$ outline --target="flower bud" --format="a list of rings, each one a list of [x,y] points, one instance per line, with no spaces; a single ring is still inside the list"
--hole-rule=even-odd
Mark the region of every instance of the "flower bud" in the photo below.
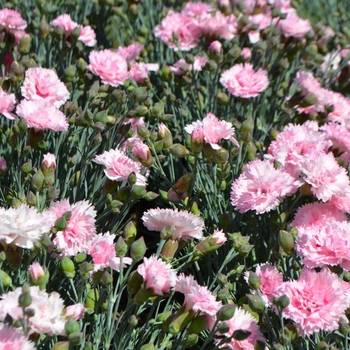
[[[242,341],[248,338],[251,334],[251,332],[247,330],[240,329],[233,332],[232,336],[235,340]]]
[[[131,190],[131,198],[135,200],[135,199],[139,199],[143,198],[146,194],[146,191],[145,186],[142,186],[134,185]]]
[[[39,36],[43,38],[46,38],[50,32],[50,27],[46,20],[46,18],[44,15],[40,22],[39,27]]]
[[[286,308],[290,304],[290,300],[289,299],[286,295],[283,295],[277,299],[276,304],[282,308],[282,309]]]
[[[237,308],[236,305],[230,304],[226,304],[228,305],[223,305],[217,313],[217,320],[221,321],[225,321],[231,319],[234,315],[236,308]]]
[[[70,345],[69,341],[60,341],[62,342],[58,342],[50,349],[53,350],[68,350],[70,349]]]
[[[135,315],[131,315],[129,319],[128,318],[128,323],[131,328],[132,329],[136,328],[136,327],[138,324],[138,320],[136,316]]]
[[[229,324],[226,322],[219,322],[217,326],[217,328],[218,332],[222,334],[227,333],[229,332],[230,328]]]
[[[247,161],[251,161],[255,159],[256,159],[256,155],[257,149],[255,145],[252,141],[251,141],[247,143],[246,150],[246,157]]]
[[[21,308],[25,308],[31,305],[32,301],[32,298],[29,292],[22,292],[19,297],[18,299],[18,303]]]
[[[120,236],[117,241],[115,245],[115,249],[118,256],[124,258],[126,254],[128,249],[128,247],[123,238]]]
[[[165,243],[162,248],[161,254],[164,258],[168,259],[173,258],[177,251],[179,246],[179,241],[177,240],[168,239]]]
[[[316,344],[315,349],[316,350],[328,350],[330,349],[328,344],[324,341],[320,341]]]
[[[70,37],[73,41],[77,41],[81,33],[81,28],[79,27],[75,27],[72,31],[70,35]]]
[[[257,274],[250,270],[248,278],[248,283],[251,289],[256,290],[258,290],[259,289],[261,284],[261,280]]]
[[[129,276],[127,283],[127,289],[129,294],[132,295],[136,293],[140,288],[143,282],[143,278],[135,269]]]
[[[142,260],[146,251],[146,247],[143,236],[140,238],[132,243],[130,250],[130,255],[134,263],[139,261]]]
[[[170,152],[174,157],[178,158],[182,158],[186,157],[189,153],[189,151],[182,145],[178,143],[176,144],[175,144],[169,148]]]
[[[39,169],[33,176],[31,182],[33,186],[36,190],[41,190],[44,184],[45,177],[42,171]]]
[[[95,303],[99,301],[100,298],[99,293],[97,289],[92,289],[88,291],[84,304],[84,307],[87,309],[94,310],[95,308]]]
[[[21,54],[21,55],[25,55],[29,53],[31,44],[31,36],[29,34],[25,34],[23,38],[20,41],[19,50]]]
[[[40,290],[46,289],[45,288],[48,278],[48,276],[46,276],[45,272],[41,265],[38,263],[34,263],[29,267],[29,271],[28,269],[30,280],[32,285],[36,285],[39,286]]]
[[[339,332],[345,336],[347,336],[350,332],[350,326],[349,322],[342,317],[340,317],[339,322]]]
[[[147,343],[149,344],[145,344],[141,346],[140,350],[156,350],[156,349],[153,343]]]
[[[190,310],[186,310],[186,309],[182,307],[176,313],[172,315],[167,319],[163,325],[164,326],[166,331],[174,335],[175,335],[182,331],[193,319],[195,314],[194,311]]]
[[[226,236],[222,230],[215,230],[213,234],[211,236],[207,237],[196,245],[194,248],[195,252],[196,250],[202,254],[207,254],[216,250],[220,248],[227,240]]]
[[[72,318],[69,318],[66,323],[65,326],[65,330],[67,334],[68,335],[78,332],[80,328],[79,323]]]
[[[127,179],[129,185],[131,186],[135,185],[136,181],[137,183],[137,178],[135,173],[133,172],[131,172],[128,177],[128,181]]]
[[[260,297],[253,295],[247,295],[248,303],[249,306],[252,311],[259,313],[263,312],[265,308],[265,305],[263,301]]]
[[[135,225],[132,221],[129,221],[125,226],[123,231],[123,235],[124,239],[128,245],[131,245],[134,241],[135,238],[137,234],[137,229]],[[121,256],[119,253],[117,254],[120,256]]]
[[[224,164],[228,161],[229,157],[229,153],[226,149],[222,148],[221,148],[215,152],[214,158],[214,162],[218,164]]]
[[[138,135],[141,139],[145,140],[149,139],[150,135],[150,131],[145,127],[141,126],[137,126],[137,133]]]
[[[0,276],[1,284],[2,286],[7,287],[11,285],[12,284],[12,280],[11,278],[5,271],[1,270],[0,271]]]
[[[112,285],[113,283],[113,278],[111,274],[107,271],[104,271],[103,275],[102,276],[101,281],[104,285],[109,286],[107,285]]]
[[[48,153],[46,154],[45,154],[42,162],[41,169],[44,176],[47,176],[53,172],[56,168],[56,157],[54,154]]]
[[[159,131],[158,133],[159,137],[163,142],[163,146],[164,148],[168,148],[172,146],[173,144],[173,140],[172,135],[170,131],[165,125],[166,124],[161,123],[159,126]]]
[[[31,172],[32,168],[32,162],[30,159],[29,161],[23,164],[21,168],[21,170],[23,173],[27,173]]]
[[[71,333],[68,337],[69,343],[74,347],[80,345],[82,341],[83,337],[83,333],[81,332],[74,332],[76,333]]]
[[[286,254],[291,254],[291,253],[294,248],[294,238],[289,232],[282,230],[280,230],[278,236],[278,241],[279,245],[283,250]]]
[[[72,260],[66,256],[65,255],[61,261],[61,267],[65,275],[69,278],[74,278],[75,274],[75,268],[74,264]]]
[[[131,100],[140,103],[142,103],[146,101],[148,97],[147,91],[147,87],[139,87],[135,89],[134,89],[131,95]]]
[[[80,264],[85,261],[87,257],[86,253],[77,253],[74,258],[75,262],[79,264]]]
[[[186,338],[185,337],[186,348],[189,348],[193,346],[198,343],[199,337],[197,334],[188,334]]]

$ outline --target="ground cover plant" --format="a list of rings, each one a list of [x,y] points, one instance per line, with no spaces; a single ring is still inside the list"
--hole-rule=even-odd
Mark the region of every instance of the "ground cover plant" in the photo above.
[[[120,350],[181,349],[349,349],[350,264],[350,185],[348,168],[350,160],[350,57],[347,1],[230,0],[196,2],[167,0],[23,1],[0,2],[0,349],[116,349]]]

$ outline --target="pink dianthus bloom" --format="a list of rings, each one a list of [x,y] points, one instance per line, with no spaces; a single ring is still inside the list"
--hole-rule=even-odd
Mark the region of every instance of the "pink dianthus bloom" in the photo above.
[[[32,264],[31,264],[28,270],[28,272],[33,281],[38,282],[39,278],[44,277],[45,277],[45,272],[43,268],[39,263],[35,262]]]
[[[333,196],[344,197],[349,189],[349,178],[344,168],[339,166],[332,153],[323,153],[315,152],[312,158],[302,160],[300,163],[301,171],[303,175],[303,180],[311,186],[311,191],[316,197],[324,202],[330,200]]]
[[[237,308],[232,318],[226,321],[229,327],[229,331],[223,334],[225,336],[228,338],[220,347],[221,348],[236,350],[254,350],[257,341],[265,342],[265,339],[258,326],[257,321],[250,313],[240,308]],[[232,333],[239,330],[246,330],[251,334],[245,339],[240,341],[232,337]],[[222,333],[218,333],[215,335],[219,336],[215,341],[216,344],[218,344],[222,341]]]
[[[89,202],[84,200],[70,205],[68,199],[64,199],[55,203],[50,207],[50,212],[54,214],[58,220],[60,218],[67,212],[71,212],[71,216],[67,221],[66,228],[62,231],[58,231],[52,243],[54,248],[58,248],[60,251],[62,256],[73,256],[79,253],[88,253],[91,242],[96,238],[96,233],[95,222],[96,212],[94,208]]]
[[[293,194],[298,189],[294,178],[282,170],[274,168],[273,162],[259,160],[255,160],[244,166],[241,176],[233,182],[231,190],[231,203],[236,209],[242,213],[255,209],[257,214],[261,214],[267,212],[276,208],[284,197]]]
[[[304,38],[306,34],[310,31],[312,31],[312,28],[309,20],[305,20],[300,18],[295,12],[289,12],[286,19],[278,21],[278,27],[281,29],[284,36],[287,37]]]
[[[185,127],[185,131],[190,134],[199,129],[202,130],[204,136],[204,140],[211,145],[212,148],[217,150],[221,148],[218,144],[223,138],[230,141],[238,147],[240,146],[237,141],[233,136],[235,130],[230,122],[220,121],[213,113],[208,113],[205,118],[201,121],[197,121]]]
[[[101,51],[92,51],[89,56],[89,61],[90,63],[88,67],[93,73],[101,78],[102,83],[110,85],[116,87],[123,84],[125,80],[129,79],[128,65],[126,60],[119,54],[109,49],[105,49]]]
[[[34,208],[23,204],[18,208],[8,208],[10,209],[0,208],[0,220],[2,228],[0,232],[0,241],[3,241],[7,244],[14,244],[19,247],[29,249],[33,249],[35,243],[38,243],[41,239],[44,233],[48,233],[54,225],[54,217],[47,211],[40,213]]]
[[[144,44],[134,43],[126,47],[121,47],[123,46],[118,47],[117,51],[116,52],[121,56],[129,63],[138,59],[140,54],[144,47]]]
[[[67,131],[69,126],[69,125],[64,114],[52,105],[48,104],[44,101],[34,101],[22,100],[20,104],[17,107],[16,112],[18,116],[26,120],[28,127],[43,130],[49,129],[55,131]]]
[[[95,46],[97,42],[96,38],[96,34],[94,30],[90,27],[92,26],[82,26],[84,27],[79,26],[81,27],[81,31],[78,40],[80,41],[87,46],[91,47]]]
[[[195,72],[201,71],[204,66],[205,66],[206,62],[207,61],[205,57],[197,56],[196,57],[195,55],[193,64],[189,64],[183,59],[181,59],[175,63],[174,64],[174,65],[170,67],[170,70],[176,75],[184,75],[186,71],[190,71],[193,69],[194,73]]]
[[[59,294],[55,292],[50,293],[50,296],[46,291],[42,291],[36,286],[30,286],[30,295],[32,299],[30,306],[30,308],[34,310],[34,316],[27,319],[29,327],[29,334],[37,333],[40,334],[44,333],[51,336],[56,335],[66,335],[65,326],[66,319],[62,315],[64,307],[64,303]],[[23,309],[18,304],[18,299],[22,292],[22,288],[20,287],[15,290],[2,295],[0,302],[0,320],[3,321],[8,313],[15,321],[23,317]]]
[[[130,77],[138,83],[141,83],[145,81],[148,77],[148,72],[151,71],[155,71],[159,70],[159,65],[157,64],[148,64],[141,62],[132,65],[130,69]]]
[[[56,157],[54,154],[48,153],[44,155],[43,158],[41,169],[45,176],[48,175],[53,172],[56,168]]]
[[[206,4],[202,2],[188,2],[185,6],[181,13],[189,17],[193,17],[199,19],[199,20],[205,18],[210,17],[210,13],[214,10],[213,7],[208,4]]]
[[[4,115],[7,118],[12,120],[16,118],[16,116],[12,113],[11,113],[14,108],[16,103],[16,99],[14,94],[10,94],[5,91],[0,87],[0,114]]]
[[[152,289],[154,295],[162,295],[169,292],[171,288],[175,286],[176,282],[176,271],[172,269],[171,265],[164,262],[160,259],[153,255],[149,258],[144,257],[143,263],[138,266],[137,271],[143,278],[145,285],[145,289]]]
[[[164,209],[157,208],[146,211],[142,217],[142,221],[147,228],[152,231],[172,230],[173,233],[171,239],[176,240],[181,240],[187,241],[192,238],[201,239],[203,238],[204,221],[201,217],[184,210],[180,211],[167,208],[168,209]]]
[[[267,263],[265,264],[261,264],[256,267],[255,273],[259,277],[261,282],[260,286],[260,290],[261,296],[266,305],[272,306],[273,300],[275,293],[280,285],[283,281],[283,277],[282,273],[278,271],[277,267]],[[248,284],[249,275],[248,271],[245,275],[245,279]],[[256,292],[255,290],[255,294],[257,294]]]
[[[248,63],[243,64],[237,64],[232,67],[224,72],[223,73],[220,78],[220,83],[233,95],[238,97],[247,98],[256,97],[264,90],[268,87],[269,83],[266,71],[260,68],[259,70],[255,72],[252,65]]]
[[[324,96],[325,101],[324,103],[328,105],[333,107],[333,111],[327,115],[327,121],[336,122],[344,126],[350,130],[350,100],[339,93],[324,89]]]
[[[69,14],[61,14],[63,15],[59,15],[57,18],[50,22],[50,25],[54,27],[58,26],[58,27],[62,28],[66,36],[69,36],[73,30],[77,27],[78,27],[78,23],[74,22]]]
[[[345,317],[345,312],[349,305],[350,300],[349,295],[349,290],[343,285],[343,281],[336,275],[325,269],[318,273],[315,271],[304,268],[298,280],[291,281],[282,283],[276,294],[276,298],[285,295],[289,298],[290,304],[282,310],[283,317],[291,319],[300,327],[300,335],[310,335],[321,330],[331,332],[339,328],[339,317]]]
[[[311,268],[323,267],[329,265],[334,266],[338,265],[349,272],[350,268],[350,241],[349,237],[350,227],[350,223],[346,221],[328,221],[321,226],[315,225],[301,229],[298,232],[299,239],[296,245],[296,250],[299,255],[303,256],[303,262],[306,267]]]
[[[221,306],[221,302],[217,301],[214,295],[209,291],[207,287],[199,285],[192,275],[186,277],[182,272],[177,278],[176,283],[174,287],[174,291],[184,294],[185,298],[184,303],[186,310],[192,310],[196,312],[202,312],[206,314],[211,316],[215,316]]]
[[[89,255],[91,255],[94,265],[94,271],[96,271],[109,267],[117,271],[120,271],[120,265],[121,261],[120,257],[116,256],[116,252],[115,247],[114,240],[116,236],[108,232],[104,234],[96,235],[94,239],[90,244],[89,251]],[[132,264],[132,259],[125,256],[122,260],[122,267],[126,267],[126,264]]]
[[[17,44],[19,44],[21,39],[23,38],[26,33],[24,31],[27,26],[27,22],[21,17],[20,13],[14,10],[5,8],[5,9],[0,10],[0,25],[6,28],[10,33],[14,35]]]
[[[105,151],[102,155],[97,155],[92,161],[98,164],[105,166],[104,172],[109,179],[113,181],[127,181],[130,174],[135,172],[136,178],[136,185],[146,185],[147,180],[145,176],[141,175],[141,167],[140,163],[136,162],[131,159],[123,152],[116,149],[112,149],[108,151]]]
[[[66,319],[71,318],[72,318],[75,320],[79,320],[83,318],[85,314],[86,310],[83,304],[79,303],[78,303],[66,307],[64,311],[63,310],[63,315]]]
[[[156,26],[154,30],[155,37],[159,38],[167,44],[171,48],[175,51],[181,50],[182,51],[188,51],[197,46],[199,43],[202,32],[197,23],[196,19],[188,16],[184,14],[171,11],[169,11],[168,15],[162,20],[161,24]]]
[[[20,329],[11,327],[0,322],[0,349],[5,350],[36,350],[36,347],[34,343],[30,341],[27,337]]]

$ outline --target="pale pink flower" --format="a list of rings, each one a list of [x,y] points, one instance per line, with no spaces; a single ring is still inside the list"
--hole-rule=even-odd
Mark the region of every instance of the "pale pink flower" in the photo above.
[[[255,350],[255,343],[258,341],[265,342],[265,339],[263,335],[258,326],[257,321],[250,313],[240,308],[236,308],[234,315],[231,319],[225,321],[229,326],[229,331],[223,335],[229,338],[226,342],[219,347],[224,348],[235,350]],[[240,341],[232,338],[232,334],[238,330],[245,330],[251,333],[245,340]],[[223,338],[219,337],[215,341],[216,345],[220,343]],[[221,333],[217,333],[216,336],[221,336]]]
[[[51,69],[37,67],[27,69],[22,87],[21,88],[21,92],[24,98],[28,100],[35,101],[44,101],[58,108],[64,104],[69,98],[70,94],[64,83],[60,80],[55,72]]]
[[[222,44],[218,41],[217,40],[213,41],[209,46],[208,49],[210,53],[218,55],[222,52]]]
[[[95,222],[96,212],[94,208],[89,202],[84,200],[70,205],[68,199],[64,199],[60,201],[53,203],[49,211],[54,214],[57,219],[61,218],[65,212],[71,212],[71,216],[67,221],[67,227],[62,231],[58,231],[52,243],[54,248],[59,248],[61,256],[73,256],[79,253],[87,253],[91,243],[96,238],[96,233]]]
[[[168,15],[162,20],[161,24],[157,25],[154,29],[154,35],[158,38],[165,42],[168,46],[176,51],[180,50],[183,51],[188,51],[197,46],[199,43],[202,32],[197,23],[196,19],[188,16],[184,14],[169,11]]]
[[[273,162],[269,161],[255,160],[244,166],[241,176],[233,182],[231,190],[231,203],[239,212],[243,213],[254,209],[258,215],[274,209],[278,206],[283,198],[296,192],[297,188],[294,178],[282,170],[274,168]]]
[[[342,196],[332,196],[332,197],[329,202],[331,204],[335,206],[340,210],[343,212],[345,212],[350,213],[350,188],[348,188]]]
[[[298,280],[291,281],[282,283],[276,294],[276,298],[285,295],[289,298],[290,304],[282,311],[283,317],[293,320],[300,328],[300,335],[310,335],[321,330],[331,332],[339,328],[338,322],[340,317],[345,317],[345,311],[349,306],[349,290],[343,285],[343,281],[336,275],[325,269],[318,273],[315,271],[304,268]]]
[[[33,280],[37,282],[41,277],[45,277],[45,272],[41,265],[39,263],[35,262],[32,264],[31,264],[28,270],[29,274]]]
[[[0,157],[0,174],[2,174],[6,172],[7,170],[7,165],[6,160],[2,157]]]
[[[30,295],[32,299],[30,306],[30,308],[34,310],[34,316],[29,318],[28,317],[29,330],[29,334],[37,333],[40,334],[44,333],[51,336],[56,335],[65,335],[65,324],[66,320],[62,315],[64,307],[64,303],[57,292],[53,292],[49,295],[46,291],[42,291],[36,286],[30,286]],[[3,321],[8,313],[15,321],[23,317],[23,309],[18,304],[18,299],[23,289],[20,287],[15,290],[2,295],[0,302],[0,320]]]
[[[227,240],[225,233],[221,230],[215,229],[213,234],[211,235],[206,237],[201,241],[194,247],[195,251],[198,251],[203,254],[206,254],[216,250],[220,248]]]
[[[141,62],[132,65],[130,69],[130,77],[138,83],[142,83],[144,81],[148,78],[148,72],[151,71],[155,71],[159,70],[159,65],[157,64],[148,64]]]
[[[329,52],[324,56],[324,60],[322,64],[321,65],[321,69],[324,73],[327,72],[337,70],[341,62],[342,58],[338,50],[334,52]]]
[[[278,27],[281,29],[284,36],[287,37],[304,38],[306,34],[310,31],[312,31],[312,28],[309,20],[305,20],[300,18],[295,12],[289,12],[285,20],[280,20],[278,23]]]
[[[66,36],[68,37],[75,28],[78,27],[78,23],[74,22],[69,14],[64,14],[60,15],[54,20],[50,22],[50,25],[54,27],[57,26],[61,27],[63,30]]]
[[[35,344],[28,339],[20,329],[16,329],[0,322],[0,349],[5,350],[36,350]]]
[[[10,209],[0,208],[0,220],[2,228],[0,232],[0,241],[3,241],[7,244],[14,244],[20,247],[28,249],[33,249],[35,243],[38,243],[41,239],[44,233],[48,233],[51,229],[54,223],[53,216],[47,212],[40,213],[34,208],[23,204],[18,208],[8,208]]]
[[[133,145],[132,152],[133,156],[139,160],[146,161],[150,159],[151,155],[150,151],[149,146],[148,146],[142,142],[137,142]]]
[[[145,176],[141,175],[141,167],[140,163],[136,162],[131,159],[123,152],[116,149],[112,149],[108,151],[105,151],[102,155],[97,155],[92,161],[98,164],[105,166],[104,172],[109,179],[113,181],[127,181],[130,174],[135,173],[137,179],[135,185],[146,185],[147,180]]]
[[[187,16],[196,18],[200,20],[204,18],[210,17],[210,13],[214,10],[213,7],[208,4],[206,4],[202,2],[195,2],[197,3],[192,2],[188,2],[185,6],[181,13]]]
[[[89,255],[91,255],[94,266],[94,271],[96,271],[109,267],[117,271],[120,271],[120,265],[121,261],[120,257],[116,256],[116,252],[115,247],[114,240],[116,236],[108,232],[104,234],[96,235],[92,242],[90,244],[89,251]],[[130,265],[132,263],[132,259],[128,257],[124,257],[122,260],[122,267],[126,267],[126,264]]]
[[[226,16],[220,11],[216,11],[213,16],[202,19],[198,24],[203,34],[207,39],[211,40],[215,40],[221,37],[227,40],[231,40],[235,37],[238,32],[238,26],[236,18],[234,15]]]
[[[26,34],[24,30],[27,26],[27,22],[22,18],[20,13],[14,10],[6,8],[0,10],[0,25],[6,28],[9,32],[15,36],[16,43],[19,44],[20,41],[24,36]]]
[[[52,105],[48,104],[43,101],[34,101],[22,100],[20,104],[17,107],[16,112],[18,116],[26,120],[28,127],[43,130],[49,129],[55,131],[67,131],[69,126],[69,125],[64,114]]]
[[[157,231],[161,232],[163,230],[168,229],[172,230],[173,233],[171,238],[174,240],[181,240],[187,241],[192,238],[201,239],[203,238],[204,221],[201,217],[184,210],[180,211],[167,208],[168,209],[163,209],[157,208],[146,211],[142,217],[142,221],[149,231]]]
[[[340,222],[346,220],[346,217],[343,211],[339,210],[336,206],[332,205],[329,203],[322,203],[316,202],[312,203],[306,204],[298,208],[297,212],[292,222],[291,221],[291,226],[297,228],[298,231],[304,228],[315,227],[319,228],[323,226],[328,222],[333,221],[338,221]]]
[[[155,296],[156,295],[162,295],[169,292],[171,288],[175,286],[176,282],[176,271],[172,269],[171,265],[164,262],[159,258],[153,255],[149,258],[144,257],[143,263],[138,266],[137,271],[143,278],[145,285],[145,289],[152,289]]]
[[[197,56],[196,57],[195,55],[193,64],[189,64],[183,59],[181,59],[175,63],[174,64],[173,66],[170,66],[170,70],[176,75],[184,75],[186,71],[192,71],[197,72],[202,70],[202,69],[205,65],[207,61],[205,57]]]
[[[220,78],[220,83],[233,95],[238,97],[249,98],[258,96],[261,92],[267,88],[269,84],[269,82],[266,71],[260,68],[259,70],[255,72],[252,65],[248,63],[243,64],[237,64],[232,67],[224,72],[223,73]]]
[[[281,12],[282,13],[286,13],[295,12],[295,10],[292,6],[290,0],[269,0],[270,5],[271,4],[274,4],[274,6],[279,8]]]
[[[202,130],[204,136],[204,140],[211,145],[212,148],[217,150],[221,148],[218,144],[223,138],[230,141],[238,147],[240,146],[237,141],[233,136],[235,131],[230,122],[220,121],[213,113],[208,113],[205,118],[201,121],[197,121],[185,127],[185,131],[190,134],[199,129]]]
[[[116,52],[121,56],[129,63],[138,59],[140,54],[144,47],[144,44],[134,43],[126,47],[121,47],[123,46],[118,47],[117,51]]]
[[[81,31],[78,40],[85,44],[87,46],[91,47],[95,46],[97,42],[96,38],[96,34],[94,30],[90,27],[92,26],[85,26],[81,27],[80,25],[81,29]]]
[[[300,163],[301,171],[305,182],[311,185],[311,191],[316,197],[324,202],[330,200],[333,196],[344,197],[347,190],[349,190],[349,178],[345,169],[339,166],[332,153],[327,154],[323,153],[315,152],[312,158],[302,160]]]
[[[56,168],[56,157],[54,154],[48,153],[44,155],[41,168],[45,176],[53,172]]]
[[[296,250],[299,255],[303,256],[303,262],[306,267],[311,268],[321,267],[329,265],[334,266],[338,265],[349,272],[350,268],[350,241],[349,237],[350,227],[350,223],[346,221],[328,221],[321,226],[312,225],[298,230],[298,237],[299,239],[296,245]]]
[[[339,93],[324,89],[324,100],[325,98],[324,104],[326,105],[332,106],[334,110],[327,115],[327,121],[337,122],[345,127],[350,130],[350,100]]]
[[[129,79],[128,65],[126,60],[119,54],[109,49],[105,49],[101,51],[92,51],[89,56],[89,61],[90,63],[88,67],[93,73],[101,78],[102,83],[110,85],[116,87],[123,84],[125,80]]]
[[[242,55],[243,59],[247,61],[250,60],[251,56],[252,56],[251,49],[248,47],[244,47],[241,52],[241,57]]]
[[[283,281],[283,277],[282,273],[278,271],[277,267],[267,263],[265,264],[261,264],[256,267],[255,273],[259,277],[261,282],[260,286],[260,290],[261,296],[266,305],[272,306],[273,302],[274,295],[277,289]],[[249,275],[246,271],[245,279],[248,284]],[[255,294],[257,294],[255,290]]]
[[[174,287],[174,291],[184,294],[185,298],[184,303],[186,310],[192,310],[196,312],[202,312],[206,314],[211,316],[215,316],[221,306],[221,302],[217,301],[214,295],[209,291],[207,287],[199,285],[192,275],[186,277],[182,272],[177,278],[176,283]]]
[[[297,180],[301,174],[301,161],[312,162],[315,152],[324,153],[328,151],[332,144],[330,140],[328,140],[325,134],[318,131],[318,123],[314,121],[308,121],[302,125],[288,124],[277,136],[276,140],[272,141],[268,149],[268,153],[264,158],[276,161],[282,166],[283,170],[287,172]],[[302,181],[299,180],[299,184],[302,185]]]
[[[12,113],[11,113],[15,107],[16,101],[15,95],[13,94],[8,93],[5,91],[0,87],[0,114],[4,115],[6,118],[14,120],[17,117]]]
[[[72,318],[75,320],[79,320],[83,318],[85,314],[86,310],[83,304],[79,303],[78,303],[66,307],[64,311],[63,310],[63,315],[66,319],[71,318]]]

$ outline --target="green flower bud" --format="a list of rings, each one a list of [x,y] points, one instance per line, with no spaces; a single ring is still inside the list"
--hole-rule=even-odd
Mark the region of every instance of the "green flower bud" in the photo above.
[[[244,330],[240,329],[233,332],[232,336],[235,340],[242,341],[248,338],[251,334],[252,333],[247,330]]]
[[[29,161],[23,164],[21,168],[21,170],[23,173],[27,173],[31,172],[32,168],[32,162],[30,159]]]
[[[123,236],[127,244],[130,245],[133,243],[135,238],[137,234],[137,229],[135,225],[132,221],[129,221],[125,226],[123,232]],[[119,253],[117,254],[120,256],[121,256]],[[118,240],[119,242],[119,239]],[[118,245],[118,242],[117,243]],[[124,243],[125,245],[125,242]]]
[[[144,140],[145,140],[149,139],[150,135],[150,131],[145,127],[139,126],[137,126],[137,133],[140,138]]]
[[[230,97],[225,93],[223,92],[216,94],[216,99],[219,104],[222,105],[226,106],[229,105],[230,101]]]
[[[32,178],[31,182],[33,186],[36,190],[41,190],[44,184],[45,177],[42,172],[40,168],[34,175]]]
[[[58,231],[62,231],[66,229],[67,227],[67,221],[65,217],[63,215],[61,218],[57,219],[55,223],[55,227],[57,230]]]
[[[174,315],[170,316],[170,322],[169,324],[167,319],[164,326],[167,328],[168,332],[175,335],[182,331],[193,319],[195,314],[192,310],[185,310],[184,308],[180,308]]]
[[[129,294],[132,295],[136,293],[140,288],[143,282],[143,278],[135,269],[129,276],[127,283],[127,289]]]
[[[176,144],[175,144],[169,148],[170,152],[174,157],[178,158],[182,158],[186,157],[189,153],[189,151],[182,145],[178,143]]]
[[[278,236],[278,241],[280,246],[283,250],[285,253],[290,254],[294,248],[294,238],[289,232],[282,230],[280,230]]]
[[[70,345],[69,341],[60,341],[62,342],[58,342],[50,349],[53,350],[68,350],[70,349]]]
[[[119,201],[124,202],[129,198],[131,188],[130,186],[126,186],[121,188],[120,188],[117,193],[116,196]]]
[[[68,336],[69,335],[73,333],[79,332],[80,326],[78,322],[73,319],[75,318],[69,318],[65,324],[65,330]]]
[[[39,36],[43,38],[45,38],[49,35],[50,31],[50,27],[46,20],[46,18],[44,15],[40,22],[39,27]]]
[[[157,102],[159,103],[156,103],[153,107],[151,111],[151,116],[155,117],[159,117],[164,114],[164,103],[163,103]]]
[[[123,238],[120,236],[117,241],[115,247],[116,252],[118,256],[122,258],[125,257],[126,253],[127,253],[128,247]],[[136,233],[135,234],[136,236]]]
[[[87,63],[83,58],[79,58],[76,64],[77,69],[80,74],[85,74],[85,73],[87,69],[88,64]]]
[[[252,271],[249,272],[248,283],[252,290],[257,290],[259,289],[261,284],[261,280],[257,274]]]
[[[241,48],[236,45],[234,45],[234,47],[229,50],[227,54],[228,59],[235,60],[240,57],[242,51]]]
[[[5,271],[1,270],[0,271],[0,276],[1,284],[2,286],[7,287],[11,285],[12,284],[12,280],[11,278]]]
[[[134,263],[139,261],[142,260],[146,251],[146,247],[143,236],[140,238],[132,243],[130,250],[130,255]]]
[[[73,41],[77,41],[79,37],[81,32],[81,28],[79,27],[77,27],[73,29],[70,35],[70,37],[72,40]]]
[[[143,198],[146,194],[146,190],[144,186],[133,185],[131,192],[132,199],[139,199]]]
[[[21,54],[21,55],[25,55],[29,53],[31,44],[31,36],[29,34],[25,34],[25,35],[20,41],[19,49]]]
[[[25,308],[31,305],[32,301],[32,298],[29,292],[24,292],[20,294],[18,301],[20,307]]]
[[[66,256],[65,255],[61,261],[61,267],[65,275],[69,278],[74,278],[75,274],[75,268],[74,264],[72,260]]]
[[[315,349],[316,350],[327,350],[329,349],[329,345],[324,341],[320,341],[316,344]]]
[[[109,272],[105,271],[102,276],[101,281],[104,285],[109,286],[107,285],[112,285],[113,283],[113,278],[111,274]]]
[[[128,184],[131,186],[135,185],[136,181],[137,183],[137,178],[135,173],[133,172],[131,172],[128,177]]]
[[[186,348],[189,348],[193,346],[198,343],[199,337],[197,334],[189,334],[185,339],[186,344]]]
[[[224,164],[228,161],[229,157],[229,153],[226,149],[222,148],[218,150],[217,150],[214,157],[214,162],[218,164]]]
[[[230,328],[229,324],[226,322],[219,322],[217,326],[217,328],[218,332],[222,334],[227,333],[229,332]]]
[[[143,198],[147,201],[151,201],[157,198],[158,196],[159,198],[159,194],[155,193],[151,191],[147,191],[149,192],[146,192],[146,194]]]
[[[136,316],[135,315],[131,315],[129,319],[128,320],[129,325],[131,329],[137,328],[136,327],[138,324],[138,320]]]
[[[162,248],[161,254],[164,258],[169,259],[174,257],[178,249],[179,245],[179,241],[177,240],[168,239],[165,243]]]
[[[282,296],[278,298],[277,303],[277,305],[281,307],[282,309],[286,308],[290,304],[290,300],[289,299],[286,295],[282,295]]]
[[[348,321],[341,317],[339,320],[339,332],[345,336],[347,336],[350,332],[350,325]]]
[[[265,307],[263,300],[259,297],[254,295],[247,295],[248,303],[248,304],[250,308],[253,312],[260,313],[264,311]]]
[[[140,103],[142,103],[146,101],[148,97],[147,90],[147,88],[145,87],[139,87],[135,89],[134,89],[131,95],[131,100]]]
[[[84,253],[79,253],[77,254],[76,254],[74,258],[75,262],[79,264],[85,261],[87,257],[88,256]]]
[[[228,305],[223,305],[217,313],[217,320],[221,321],[225,321],[230,319],[233,317],[237,307],[235,306],[237,305],[230,304],[226,304]]]
[[[156,349],[153,344],[154,343],[149,343],[147,344],[146,344],[142,346],[141,346],[140,350],[156,350]]]
[[[83,339],[83,333],[81,332],[75,332],[77,333],[73,333],[69,334],[68,338],[70,345],[75,346],[77,346],[81,344]]]

